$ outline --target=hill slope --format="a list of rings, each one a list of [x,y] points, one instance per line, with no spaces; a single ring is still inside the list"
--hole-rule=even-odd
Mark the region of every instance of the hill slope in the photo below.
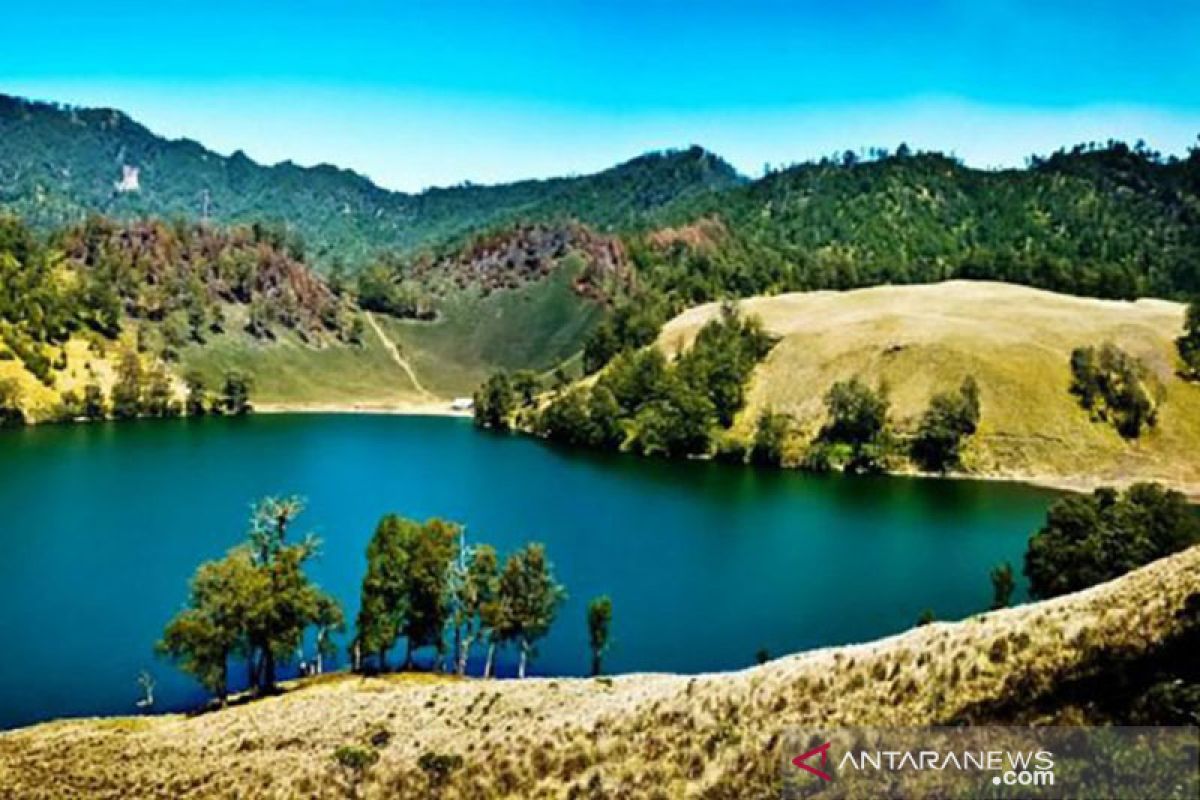
[[[66,721],[0,734],[0,788],[27,800],[76,796],[96,798],[203,797],[528,798],[752,798],[780,796],[781,764],[788,751],[780,733],[790,727],[855,725],[908,726],[957,722],[1000,723],[1031,719],[1074,724],[1094,713],[1063,687],[1107,680],[1120,664],[1132,664],[1127,673],[1148,681],[1154,669],[1144,661],[1167,645],[1194,646],[1196,609],[1200,608],[1200,547],[1195,547],[1106,584],[1053,600],[979,616],[959,623],[934,623],[879,642],[794,655],[742,672],[696,676],[630,675],[607,680],[565,679],[483,681],[407,675],[370,679],[333,675],[285,695],[194,717],[172,716]],[[346,744],[377,750],[380,759],[355,791],[335,765],[333,753]],[[1102,694],[1106,703],[1129,702],[1110,682]],[[1145,687],[1125,686],[1134,696]]]
[[[1186,298],[1200,292],[1200,147],[1183,159],[1166,159],[1143,149],[1112,141],[1103,146],[1081,146],[1032,160],[1029,169],[975,170],[941,154],[900,152],[865,162],[855,158],[804,164],[773,173],[745,186],[683,198],[653,216],[662,230],[650,235],[646,261],[660,286],[674,289],[691,302],[714,299],[728,293],[742,296],[812,289],[844,289],[887,283],[921,283],[957,277],[999,280],[1083,295],[1123,298],[1147,296]]]
[[[953,281],[939,284],[795,294],[745,300],[740,304],[782,339],[755,372],[747,404],[735,428],[748,437],[760,412],[767,407],[792,414],[810,435],[823,424],[823,397],[833,383],[858,375],[871,384],[886,381],[890,391],[893,423],[902,431],[912,429],[934,392],[954,390],[968,374],[975,376],[981,390],[982,414],[979,430],[966,447],[965,467],[974,474],[1037,480],[1079,487],[1135,480],[1160,480],[1196,496],[1200,489],[1200,384],[1185,383],[1175,373],[1178,364],[1174,340],[1182,331],[1184,306],[1154,299],[1125,302],[1079,298],[1005,284]],[[1073,348],[1111,341],[1145,362],[1166,392],[1156,427],[1133,442],[1121,438],[1112,426],[1092,421],[1070,392],[1070,355]],[[689,310],[667,324],[659,341],[670,352],[678,351],[719,308],[711,304]]]
[[[164,140],[117,110],[72,108],[0,95],[0,207],[46,229],[72,223],[89,213],[102,213],[123,220],[147,216],[199,218],[206,212],[214,223],[265,222],[284,224],[306,242],[315,263],[359,263],[383,248],[412,248],[520,217],[547,219],[570,216],[603,227],[629,225],[656,208],[693,193],[734,185],[742,180],[723,160],[698,148],[642,156],[594,175],[519,182],[494,186],[464,185],[409,194],[384,190],[357,173],[327,165],[307,168],[286,162],[272,166],[259,165],[240,151],[227,158],[191,140]]]

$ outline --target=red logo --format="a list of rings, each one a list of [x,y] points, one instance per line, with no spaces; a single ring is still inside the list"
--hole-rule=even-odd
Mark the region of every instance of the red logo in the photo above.
[[[826,781],[832,781],[832,775],[806,763],[807,760],[819,754],[821,766],[825,766],[830,743],[826,742],[792,759],[792,764],[801,769],[809,772],[817,776]]]

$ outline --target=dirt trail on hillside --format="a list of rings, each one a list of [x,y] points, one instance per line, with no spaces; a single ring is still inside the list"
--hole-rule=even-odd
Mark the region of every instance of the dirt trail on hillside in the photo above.
[[[364,312],[366,319],[395,363],[404,371],[419,394],[431,400],[438,399],[436,395],[426,389],[420,382],[410,364],[401,354],[399,349],[393,341],[389,338],[378,324],[371,312]]]

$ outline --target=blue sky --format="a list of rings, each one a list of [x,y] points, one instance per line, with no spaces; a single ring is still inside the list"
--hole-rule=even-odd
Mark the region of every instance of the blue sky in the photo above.
[[[162,134],[194,138],[224,153],[240,148],[261,161],[329,162],[359,170],[386,186],[409,190],[467,180],[485,182],[596,170],[649,149],[698,143],[722,153],[747,173],[844,149],[899,143],[950,150],[977,166],[1020,164],[1027,154],[1086,139],[1141,138],[1164,151],[1181,152],[1200,134],[1200,2],[1030,2],[966,0],[854,3],[563,0],[519,3],[211,2],[100,3],[59,0],[52,16],[28,4],[5,10],[0,91],[87,105],[115,105]]]

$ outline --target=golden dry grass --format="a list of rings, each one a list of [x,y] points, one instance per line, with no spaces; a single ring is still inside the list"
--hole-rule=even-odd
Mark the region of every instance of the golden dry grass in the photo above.
[[[1118,647],[1145,654],[1178,628],[1179,613],[1200,589],[1200,546],[1106,584],[1064,598],[978,616],[959,623],[935,623],[874,643],[808,652],[739,672],[695,676],[629,675],[606,680],[536,679],[521,681],[452,680],[434,676],[326,677],[280,696],[201,715],[55,722],[0,735],[0,792],[11,798],[418,798],[753,798],[778,796],[783,729],[806,725],[916,725],[944,722],[995,700],[1036,695],[1061,680],[1103,648]],[[332,754],[348,744],[376,751],[380,759],[356,782],[336,765]],[[423,753],[461,756],[463,763],[440,784],[418,765]]]
[[[968,446],[964,461],[968,471],[980,475],[1026,479],[1082,488],[1100,483],[1121,484],[1136,480],[1159,480],[1200,496],[1200,384],[1183,382],[1176,374],[1179,362],[1173,340],[1182,333],[1184,306],[1156,299],[1125,302],[1082,298],[1000,283],[953,281],[939,284],[789,294],[745,300],[740,307],[762,318],[767,328],[783,338],[757,371],[737,431],[746,436],[764,407],[793,414],[808,435],[823,423],[823,396],[833,383],[857,375],[871,383],[886,382],[891,395],[893,421],[900,430],[911,429],[935,392],[955,389],[967,375],[974,375],[981,388],[982,414],[980,430]],[[1110,425],[1092,422],[1070,393],[1069,355],[1075,347],[1112,341],[1144,361],[1166,392],[1156,427],[1132,443],[1121,438]],[[686,311],[666,326],[659,341],[670,353],[684,347],[718,308],[713,303]]]

